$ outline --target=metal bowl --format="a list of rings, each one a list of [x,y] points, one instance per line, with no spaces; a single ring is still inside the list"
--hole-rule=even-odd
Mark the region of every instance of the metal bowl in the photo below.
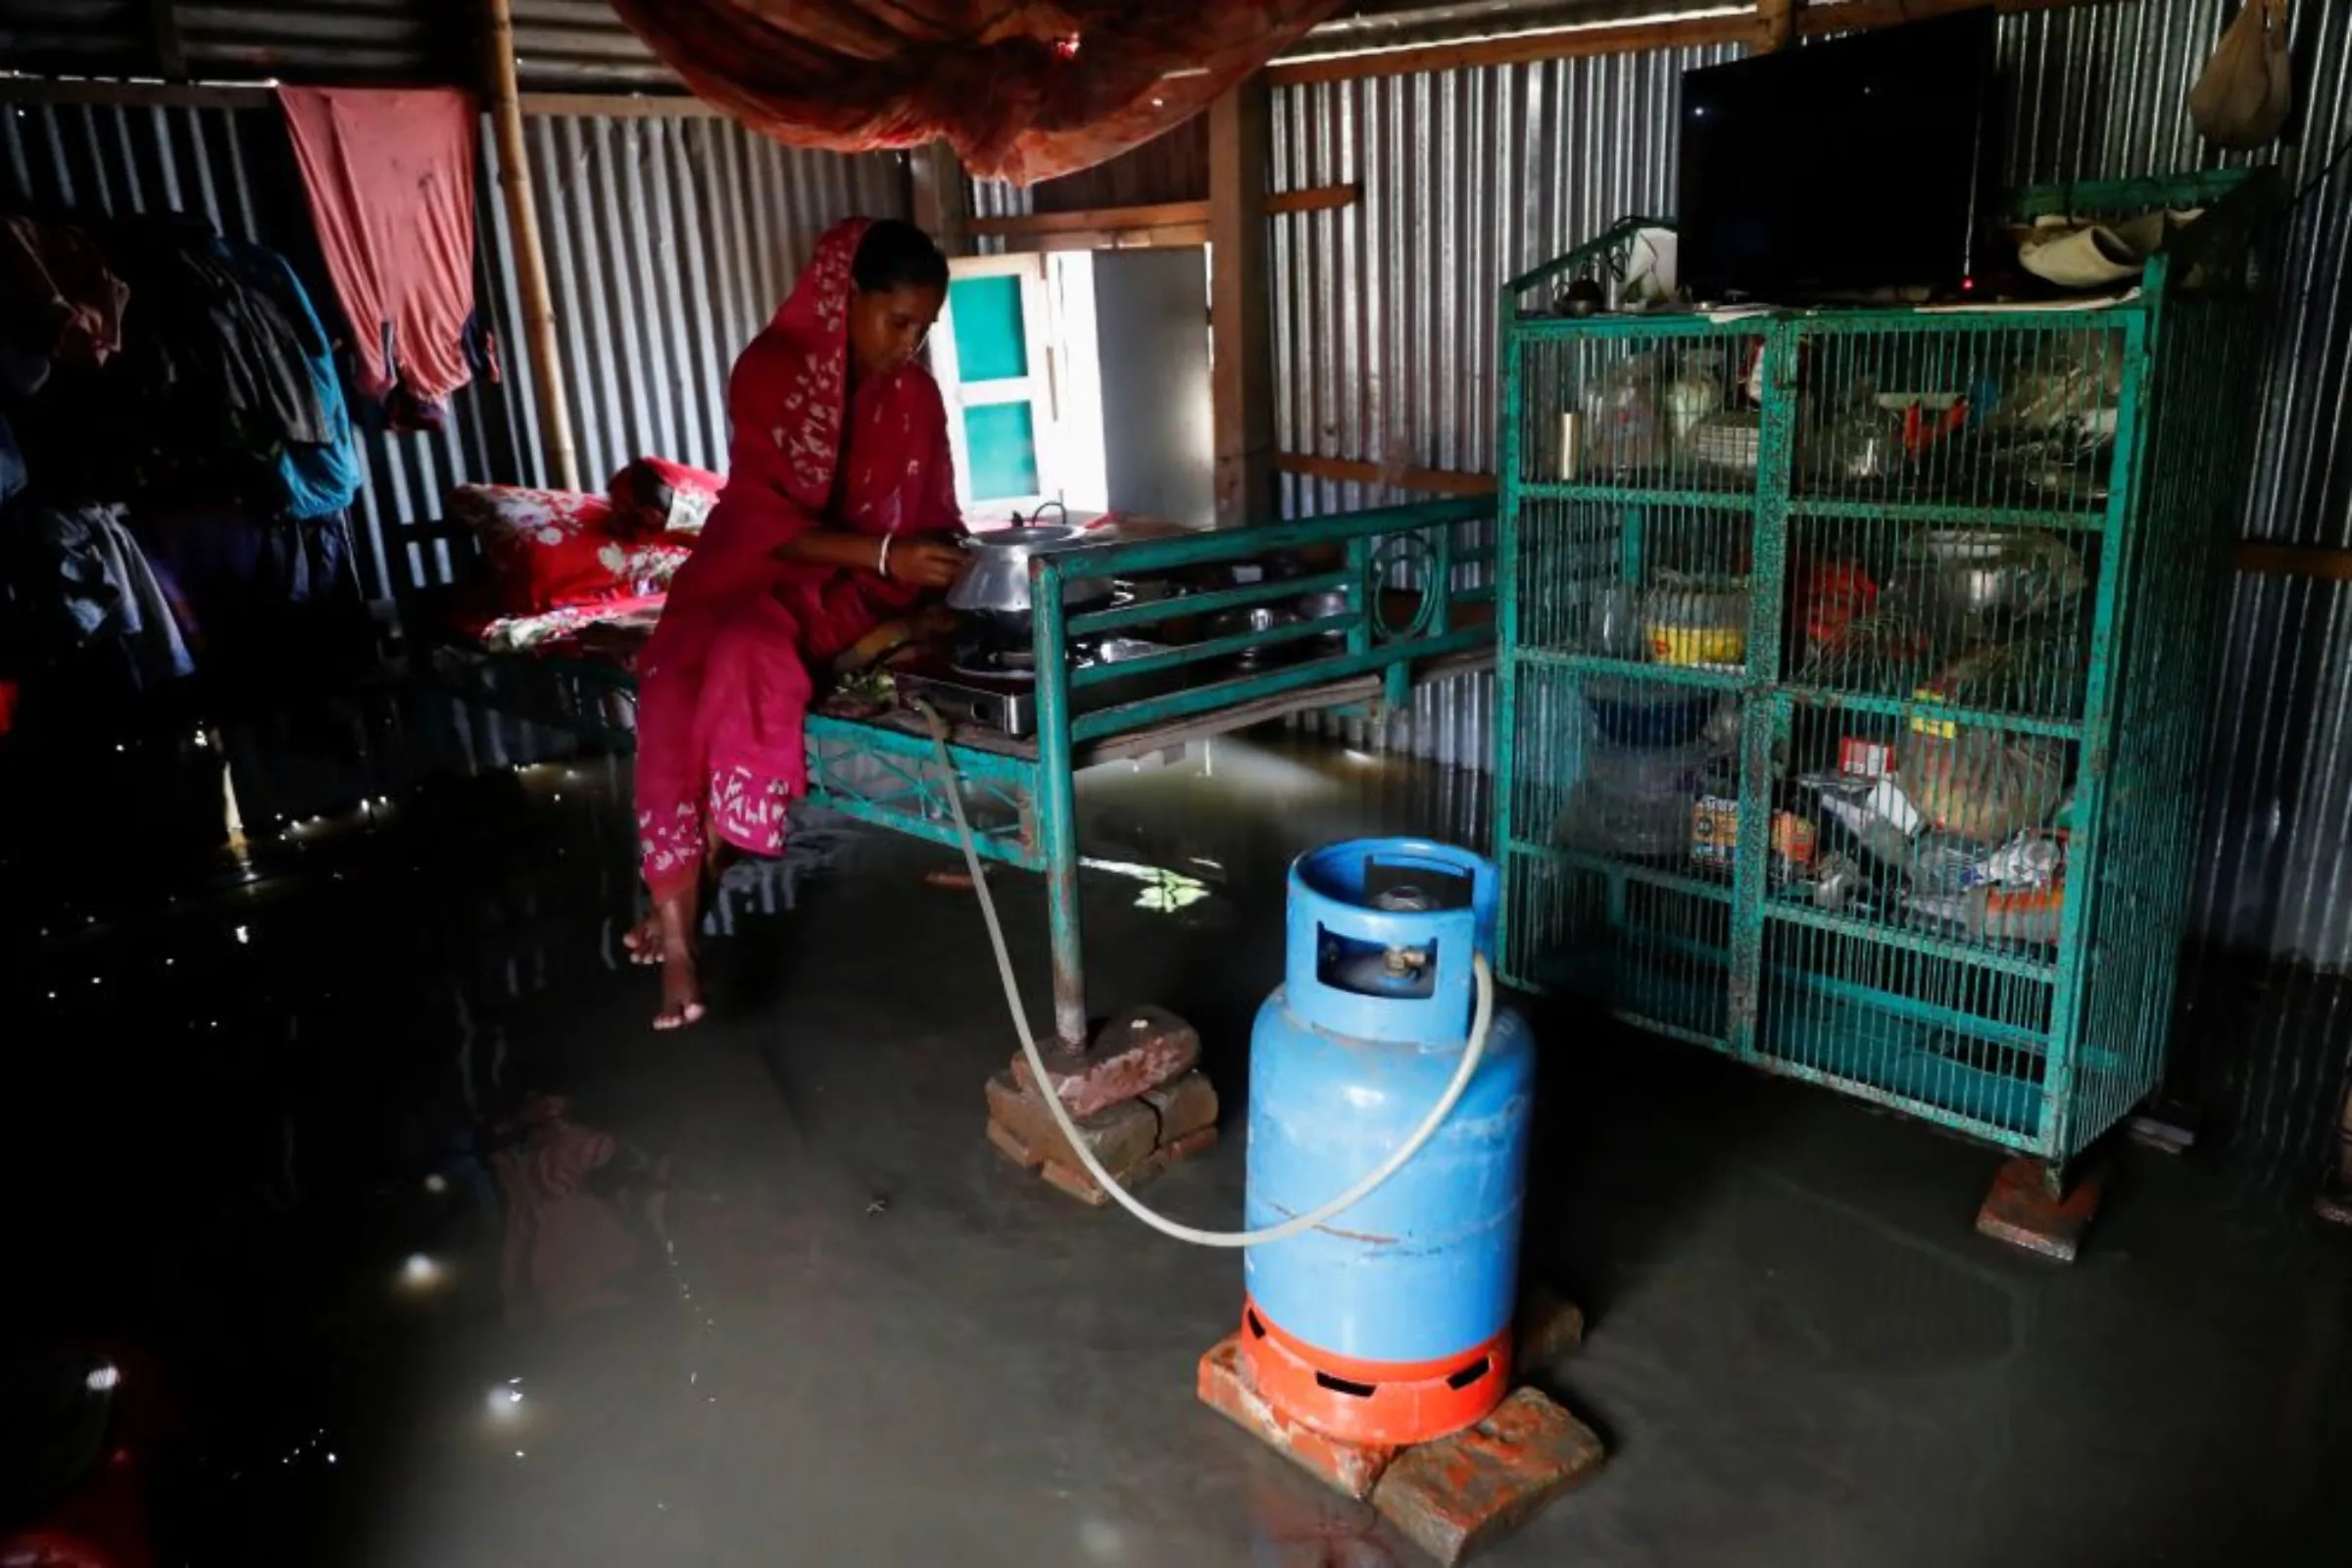
[[[1351,609],[1350,597],[1345,589],[1329,589],[1304,596],[1296,603],[1294,610],[1299,619],[1307,621],[1327,620],[1348,615]],[[1337,640],[1345,639],[1348,630],[1348,625],[1342,624],[1325,630],[1323,636]]]
[[[1258,605],[1217,615],[1211,619],[1205,629],[1211,640],[1267,632],[1294,623],[1298,617],[1290,611],[1271,605]],[[1281,645],[1244,647],[1233,656],[1243,665],[1252,665],[1282,651]]]
[[[2046,536],[2021,530],[1954,529],[1922,533],[1913,548],[1930,565],[1936,594],[1953,612],[1970,616],[2016,615],[2036,612],[2079,592],[2082,582],[2079,561],[2061,545]]]

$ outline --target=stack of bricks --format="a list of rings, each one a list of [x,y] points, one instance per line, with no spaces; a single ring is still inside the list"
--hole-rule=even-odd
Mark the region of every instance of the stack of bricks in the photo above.
[[[1591,1478],[1607,1458],[1602,1441],[1560,1402],[1534,1386],[1519,1386],[1488,1416],[1464,1432],[1407,1447],[1350,1442],[1322,1434],[1276,1406],[1258,1390],[1237,1336],[1213,1347],[1199,1365],[1198,1390],[1200,1400],[1334,1490],[1373,1506],[1385,1520],[1449,1568],[1520,1528],[1549,1502]],[[1514,1370],[1522,1376],[1544,1374],[1582,1344],[1584,1319],[1577,1306],[1539,1287],[1523,1298],[1515,1324]]]
[[[989,1141],[1009,1160],[1090,1205],[1105,1203],[1109,1196],[1090,1175],[1055,1122],[1044,1095],[1055,1092],[1077,1125],[1088,1152],[1130,1192],[1179,1161],[1201,1152],[1215,1144],[1218,1102],[1212,1086],[1198,1068],[1199,1035],[1184,1020],[1154,1007],[1140,1007],[1112,1018],[1083,1052],[1055,1046],[1044,1050],[1048,1082],[1039,1084],[1024,1054],[1016,1054],[1008,1069],[993,1075],[986,1086]]]

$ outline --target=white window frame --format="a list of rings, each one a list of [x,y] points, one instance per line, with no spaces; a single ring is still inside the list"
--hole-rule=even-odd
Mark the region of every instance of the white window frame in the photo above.
[[[950,259],[951,282],[969,278],[1009,275],[1019,278],[1028,375],[967,382],[959,374],[955,340],[952,294],[928,339],[930,365],[946,404],[958,505],[968,516],[994,517],[1014,512],[1030,512],[1047,500],[1062,500],[1066,482],[1066,466],[1056,365],[1059,335],[1047,257],[1043,252]],[[970,486],[971,466],[963,412],[970,408],[1021,402],[1030,405],[1039,488],[1036,494],[974,501]]]

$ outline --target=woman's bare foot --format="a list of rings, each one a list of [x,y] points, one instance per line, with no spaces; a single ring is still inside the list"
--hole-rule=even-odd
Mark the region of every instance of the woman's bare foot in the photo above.
[[[657,906],[621,938],[630,962],[640,966],[653,966],[664,963],[662,913]],[[713,838],[710,843],[703,861],[694,917],[698,921],[715,893],[723,871],[726,858],[723,845]]]
[[[660,902],[654,914],[659,933],[662,973],[662,1006],[652,1022],[656,1031],[673,1031],[700,1022],[707,1012],[698,970],[694,940],[699,922],[698,901],[688,894]]]
[[[630,962],[640,966],[653,966],[662,962],[661,920],[659,912],[649,912],[637,925],[623,935],[622,941]]]
[[[669,954],[662,959],[662,1007],[653,1020],[655,1030],[662,1032],[674,1031],[700,1022],[706,1013],[695,956],[691,951]]]

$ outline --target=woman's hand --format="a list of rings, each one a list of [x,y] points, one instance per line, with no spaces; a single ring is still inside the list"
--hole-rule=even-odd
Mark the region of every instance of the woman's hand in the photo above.
[[[953,585],[966,569],[970,558],[961,548],[936,537],[893,536],[886,557],[886,577],[925,590],[944,589]]]

